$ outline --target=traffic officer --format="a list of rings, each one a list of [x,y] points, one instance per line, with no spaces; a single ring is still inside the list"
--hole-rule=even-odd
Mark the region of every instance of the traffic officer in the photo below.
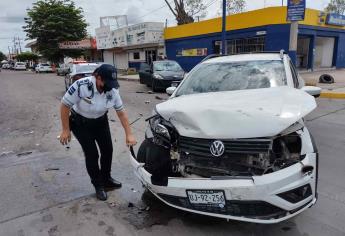
[[[61,111],[62,131],[60,137],[61,144],[66,145],[71,139],[71,130],[79,142],[84,152],[87,171],[96,190],[96,197],[100,200],[106,201],[107,197],[105,190],[117,188],[121,187],[121,183],[110,177],[111,169],[113,149],[107,114],[109,108],[114,108],[126,134],[126,145],[131,146],[136,144],[136,140],[132,133],[129,123],[127,114],[124,109],[122,101],[118,91],[119,86],[115,67],[108,64],[103,64],[95,70],[92,76],[78,80],[72,84],[61,100]],[[98,163],[99,155],[96,142],[100,152],[100,168]]]

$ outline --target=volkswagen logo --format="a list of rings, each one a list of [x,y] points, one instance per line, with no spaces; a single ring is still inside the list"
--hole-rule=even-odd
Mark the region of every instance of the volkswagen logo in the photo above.
[[[210,147],[210,151],[213,156],[218,157],[222,156],[224,154],[225,148],[225,147],[222,141],[217,140],[213,142]]]

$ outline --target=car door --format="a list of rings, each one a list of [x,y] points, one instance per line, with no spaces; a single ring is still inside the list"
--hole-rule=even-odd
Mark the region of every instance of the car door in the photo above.
[[[146,63],[141,63],[140,66],[139,74],[139,78],[141,82],[141,83],[146,84],[150,83],[149,82],[150,74],[150,66]]]

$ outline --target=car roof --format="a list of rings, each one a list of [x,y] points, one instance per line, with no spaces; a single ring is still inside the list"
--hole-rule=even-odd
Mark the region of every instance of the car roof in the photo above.
[[[252,53],[250,54],[244,54],[225,56],[221,56],[209,59],[201,63],[219,63],[234,62],[249,61],[268,60],[282,60],[280,54],[278,53]]]
[[[78,64],[72,64],[76,67],[85,66],[90,65],[94,65],[99,66],[99,64],[93,63],[80,63]]]

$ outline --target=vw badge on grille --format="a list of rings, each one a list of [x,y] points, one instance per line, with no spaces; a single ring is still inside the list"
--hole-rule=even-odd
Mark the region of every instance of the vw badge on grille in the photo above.
[[[211,144],[210,151],[213,156],[218,157],[222,156],[223,155],[225,150],[225,146],[224,146],[223,142],[222,142],[218,140],[215,141]]]

